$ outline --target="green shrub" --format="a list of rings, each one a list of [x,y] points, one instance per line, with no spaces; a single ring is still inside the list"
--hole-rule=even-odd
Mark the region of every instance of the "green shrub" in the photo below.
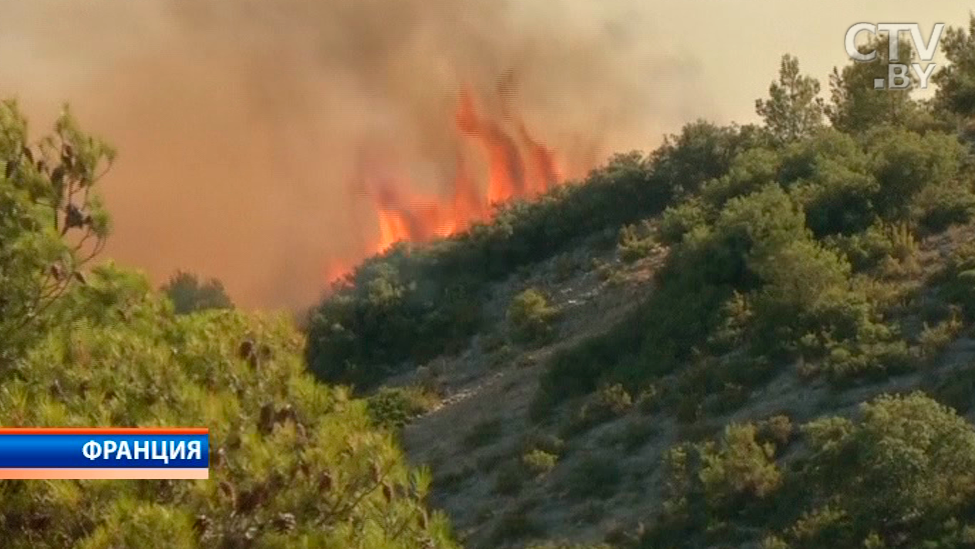
[[[186,314],[196,311],[212,309],[230,309],[234,307],[221,282],[212,278],[202,282],[196,275],[178,270],[160,290],[173,302],[176,314]]]
[[[632,408],[633,402],[628,392],[619,384],[604,386],[585,400],[577,411],[570,426],[573,432],[581,431],[598,424],[620,416],[628,412]]]
[[[439,398],[417,387],[390,388],[384,387],[375,394],[366,399],[368,412],[375,423],[379,426],[387,428],[399,428],[409,423],[412,419],[430,411],[439,404]]]
[[[534,343],[546,341],[554,335],[552,323],[558,314],[557,310],[549,305],[547,300],[542,293],[534,289],[528,289],[514,297],[507,311],[507,318],[512,336],[517,341],[524,343]]]
[[[954,180],[960,169],[960,162],[966,151],[955,135],[933,131],[921,134],[900,128],[891,127],[880,129],[874,133],[869,146],[872,155],[870,168],[882,188],[876,199],[878,210],[886,219],[909,219],[915,200],[924,189],[932,185],[948,184]]]
[[[757,439],[757,428],[751,424],[742,425],[732,424],[727,427],[719,444],[706,443],[699,447],[702,464],[699,474],[703,487],[705,497],[711,506],[724,507],[736,501],[742,496],[761,498],[767,497],[781,485],[782,476],[774,461],[775,446],[768,443],[762,444]]]
[[[706,226],[711,220],[712,214],[702,204],[699,200],[690,199],[675,206],[668,207],[661,216],[658,231],[659,237],[663,243],[672,245],[680,243],[684,237],[695,229]]]
[[[623,415],[628,412],[632,406],[632,400],[629,394],[621,384],[613,384],[604,386],[596,392],[594,396],[588,403],[588,409],[591,415],[611,417]]]
[[[956,339],[963,328],[963,322],[956,316],[952,317],[933,326],[924,323],[922,332],[918,337],[918,344],[922,359],[929,361],[933,361],[940,355],[942,351]]]
[[[975,192],[970,184],[959,182],[948,182],[929,185],[920,191],[914,202],[914,212],[912,217],[916,218],[921,226],[929,231],[940,232],[946,229],[953,224],[961,224],[969,222],[975,215]]]
[[[975,428],[953,411],[920,393],[901,396],[884,395],[861,406],[861,417],[857,422],[836,418],[817,420],[802,427],[812,453],[803,474],[807,475],[806,495],[813,502],[828,494],[836,515],[841,516],[854,541],[863,539],[881,524],[913,523],[913,542],[905,545],[919,546],[924,532],[941,525],[944,517],[961,510],[975,493],[975,480],[970,473],[975,465]]]
[[[967,319],[975,319],[975,243],[967,243],[952,251],[947,259],[946,264],[936,281],[941,284],[940,293],[947,301],[961,306]]]
[[[620,231],[620,236],[617,250],[621,260],[625,262],[630,263],[649,256],[658,250],[659,246],[654,239],[651,229],[648,223],[644,222],[642,226],[632,225],[624,226]]]
[[[522,456],[522,463],[529,475],[533,477],[537,477],[542,476],[554,469],[558,461],[558,456],[541,450],[532,450]]]
[[[804,512],[789,530],[790,536],[801,543],[814,543],[821,540],[825,542],[848,540],[851,536],[848,514],[839,509],[827,505],[823,507]]]

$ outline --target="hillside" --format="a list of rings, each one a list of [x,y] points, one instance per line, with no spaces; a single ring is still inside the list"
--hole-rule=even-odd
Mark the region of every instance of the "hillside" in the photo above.
[[[366,263],[339,284],[318,309],[309,328],[308,363],[324,379],[354,384],[367,397],[375,420],[398,431],[410,460],[434,470],[431,504],[449,514],[464,545],[481,548],[573,543],[634,547],[963,547],[975,542],[975,427],[971,424],[975,394],[975,167],[969,123],[972,35],[956,32],[943,46],[952,66],[938,74],[939,91],[932,101],[915,101],[909,91],[863,91],[859,86],[884,73],[884,63],[849,65],[830,80],[831,103],[819,100],[820,83],[800,73],[797,59],[786,56],[768,97],[756,103],[762,127],[691,123],[652,154],[620,155],[582,181],[553,190],[537,202],[506,204],[492,221],[427,247],[403,245]]]
[[[529,540],[562,539],[583,542],[632,540],[664,506],[668,470],[662,462],[666,451],[682,441],[697,441],[719,434],[730,423],[755,423],[786,416],[793,425],[828,416],[856,417],[858,405],[882,394],[923,390],[960,408],[968,420],[975,418],[971,377],[975,370],[975,335],[969,325],[958,329],[943,345],[932,367],[847,387],[836,387],[824,381],[803,379],[795,363],[765,382],[752,387],[734,403],[689,419],[662,404],[628,400],[583,426],[575,425],[582,407],[598,399],[591,397],[572,398],[542,422],[532,418],[531,407],[552,355],[578,346],[580,342],[614,329],[653,289],[652,275],[662,260],[663,250],[631,263],[621,261],[615,249],[598,254],[585,245],[536,268],[528,277],[515,276],[497,284],[491,297],[492,320],[504,326],[504,304],[525,288],[540,288],[561,312],[553,342],[534,348],[496,346],[498,334],[478,334],[463,352],[433,361],[420,371],[388,380],[387,386],[429,388],[442,397],[442,402],[403,428],[403,444],[412,461],[428,465],[436,472],[431,502],[446,511],[471,547],[493,547],[509,541],[522,546]],[[958,246],[975,238],[975,225],[963,225],[919,242],[919,280],[934,275]],[[536,478],[521,470],[523,457],[539,447],[558,457],[556,465]],[[587,257],[612,270],[612,278],[585,264],[566,279],[555,271],[565,257]],[[678,375],[660,381],[660,385],[689,383]],[[601,478],[598,467],[606,467]]]

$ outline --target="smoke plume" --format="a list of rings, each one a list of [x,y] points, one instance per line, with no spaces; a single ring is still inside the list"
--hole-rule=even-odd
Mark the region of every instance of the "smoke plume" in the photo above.
[[[19,97],[38,132],[54,117],[61,102],[71,103],[83,126],[118,147],[120,159],[102,186],[116,225],[106,255],[145,270],[159,283],[178,268],[221,278],[236,301],[246,306],[295,308],[310,304],[324,290],[330,270],[361,258],[380,231],[375,214],[354,180],[366,158],[374,169],[389,170],[434,197],[457,176],[458,157],[478,159],[456,129],[456,114],[463,89],[476,93],[483,116],[504,121],[514,111],[535,140],[557,156],[566,175],[580,176],[612,152],[654,145],[662,132],[676,128],[700,97],[694,64],[655,47],[652,14],[639,2],[452,0],[102,0],[94,1],[34,0],[5,6],[0,23],[0,95]],[[472,173],[487,172],[487,165],[468,166]]]

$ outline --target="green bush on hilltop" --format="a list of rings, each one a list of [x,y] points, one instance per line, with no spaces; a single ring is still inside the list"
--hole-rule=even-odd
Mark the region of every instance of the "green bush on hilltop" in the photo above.
[[[173,302],[176,314],[186,314],[195,311],[213,309],[230,309],[234,307],[233,303],[227,294],[221,282],[215,278],[200,282],[199,276],[178,270],[160,290]]]

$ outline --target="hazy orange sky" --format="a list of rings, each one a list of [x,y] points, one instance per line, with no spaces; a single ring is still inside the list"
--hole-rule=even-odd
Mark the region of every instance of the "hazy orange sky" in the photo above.
[[[461,84],[488,91],[506,71],[518,80],[517,108],[537,136],[570,163],[588,151],[609,152],[656,146],[663,135],[700,116],[720,122],[754,120],[754,100],[764,95],[784,52],[799,56],[803,71],[823,79],[834,66],[846,63],[842,36],[856,22],[920,22],[926,34],[935,22],[966,26],[970,3],[956,0],[922,3],[907,0],[784,2],[768,0],[521,0],[513,3],[495,0],[137,0],[22,0],[5,4],[0,23],[0,95],[19,97],[38,132],[54,118],[62,102],[70,102],[84,126],[116,146],[120,153],[117,165],[102,184],[116,227],[105,255],[147,272],[157,284],[178,268],[221,278],[236,301],[247,307],[300,307],[313,303],[325,286],[324,273],[331,260],[352,255],[377,232],[372,218],[350,197],[349,173],[363,145],[388,151],[413,180],[429,181],[433,191],[447,176],[460,146],[449,122]]]

